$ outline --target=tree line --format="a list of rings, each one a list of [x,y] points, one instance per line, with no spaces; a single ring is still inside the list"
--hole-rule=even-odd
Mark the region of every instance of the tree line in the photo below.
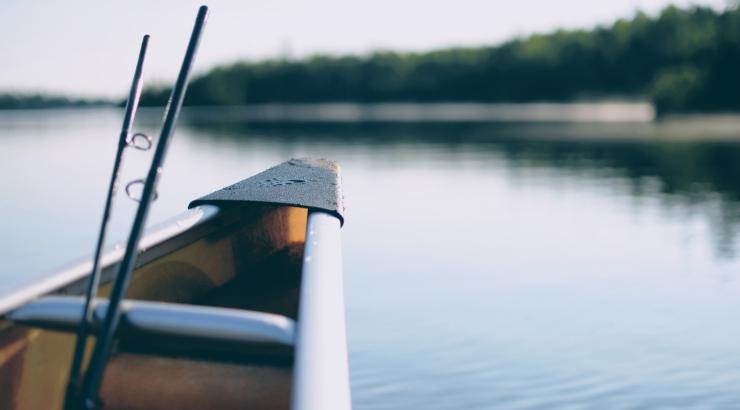
[[[77,107],[88,107],[97,106],[112,105],[115,103],[109,100],[97,99],[69,98],[70,97],[38,94],[2,93],[0,93],[0,109],[35,109],[54,108]]]
[[[632,17],[588,30],[563,30],[518,38],[491,47],[455,48],[420,53],[378,52],[360,56],[315,56],[299,60],[277,59],[256,62],[244,61],[217,67],[193,79],[186,98],[186,105],[201,106],[235,105],[261,103],[370,102],[511,102],[564,101],[618,97],[648,99],[654,103],[659,113],[699,111],[732,111],[740,109],[740,12],[736,6],[721,10],[696,6],[685,8],[668,6],[655,16],[639,12]],[[64,98],[0,95],[0,107],[20,108],[65,105]],[[142,98],[142,105],[164,105],[169,95],[167,87],[147,87]],[[82,101],[68,101],[67,105],[82,105]]]
[[[361,102],[504,102],[559,101],[619,96],[651,99],[659,112],[686,111],[732,111],[740,108],[740,12],[736,6],[720,11],[705,7],[680,8],[671,5],[654,16],[639,12],[631,18],[589,30],[563,30],[519,38],[491,47],[455,48],[422,53],[377,52],[366,56],[316,56],[298,61],[276,60],[257,62],[241,62],[216,68],[194,79],[189,89],[186,104],[206,106],[260,103]],[[168,89],[148,88],[143,99],[144,104],[161,106],[167,99]]]

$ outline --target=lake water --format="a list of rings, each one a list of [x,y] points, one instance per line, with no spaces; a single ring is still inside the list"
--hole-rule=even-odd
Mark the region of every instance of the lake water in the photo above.
[[[678,118],[654,123],[396,122],[281,123],[202,120],[192,112],[177,129],[151,218],[154,223],[185,209],[190,200],[295,156],[317,156],[338,160],[343,168],[347,214],[343,237],[349,348],[355,409],[613,409],[737,408],[740,398],[740,122],[735,118]],[[111,110],[0,112],[0,286],[9,286],[92,251],[122,113]],[[122,198],[117,204],[113,237],[123,237],[136,205]],[[127,155],[126,179],[143,176],[150,158],[137,152]],[[150,117],[141,128],[151,132],[157,128],[156,120]]]

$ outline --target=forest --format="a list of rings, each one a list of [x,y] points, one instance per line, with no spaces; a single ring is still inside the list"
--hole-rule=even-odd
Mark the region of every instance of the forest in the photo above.
[[[36,93],[31,94],[13,93],[0,93],[0,109],[37,109],[54,108],[77,107],[85,107],[109,105],[115,104],[115,102],[103,99],[70,98],[65,96],[47,95]]]
[[[239,105],[260,103],[371,102],[559,102],[607,99],[635,99],[652,101],[659,113],[678,112],[730,112],[740,109],[740,11],[736,6],[721,10],[696,6],[685,8],[670,6],[653,16],[640,12],[631,17],[588,30],[561,30],[544,34],[535,34],[487,47],[455,48],[416,53],[380,51],[365,55],[333,56],[319,55],[297,60],[243,61],[215,68],[194,78],[189,88],[185,105],[198,106]],[[142,105],[164,105],[170,92],[166,87],[152,86],[144,91]],[[0,106],[20,105],[7,97],[0,99]]]

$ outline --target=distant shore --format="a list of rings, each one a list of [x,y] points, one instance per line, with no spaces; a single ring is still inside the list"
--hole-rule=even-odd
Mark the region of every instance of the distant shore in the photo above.
[[[400,102],[384,103],[353,103],[343,102],[288,104],[277,103],[240,105],[236,106],[187,106],[184,110],[197,116],[200,121],[229,122],[237,121],[254,122],[316,122],[320,123],[355,122],[649,122],[655,120],[655,110],[651,103],[642,101],[596,101],[590,102],[555,103],[549,102],[525,103],[463,103],[457,102],[423,103]],[[14,107],[9,110],[116,107],[112,102],[90,102],[73,104],[32,105],[31,107]],[[158,117],[164,106],[154,107],[141,107],[142,112],[156,112]]]
[[[0,93],[0,110],[46,109],[55,108],[75,108],[94,107],[113,106],[117,103],[111,100],[101,99],[72,98],[67,96],[49,95],[38,93],[31,94],[29,93]]]
[[[623,19],[587,30],[558,30],[550,33],[529,35],[492,46],[444,49],[418,53],[383,51],[367,55],[317,56],[297,60],[243,61],[217,67],[193,79],[186,98],[186,106],[227,106],[251,104],[290,103],[296,104],[337,102],[378,103],[406,102],[427,103],[456,102],[502,103],[567,102],[589,99],[629,98],[651,101],[658,115],[674,113],[740,112],[740,9],[734,5],[722,10],[698,6],[683,7],[667,6],[656,17],[639,12],[629,19]],[[168,88],[149,87],[142,95],[142,105],[164,105],[169,95]]]
[[[315,122],[319,123],[364,122],[649,122],[655,119],[655,112],[652,104],[645,102],[627,102],[608,101],[602,102],[548,103],[352,103],[280,104],[260,104],[220,107],[185,107],[201,121],[227,122],[232,121],[261,122]]]
[[[272,106],[338,104],[365,106],[395,104],[400,113],[379,114],[380,109],[346,114],[351,116],[403,116],[409,113],[404,104],[444,104],[477,105],[465,115],[515,117],[520,113],[505,110],[504,106],[512,104],[580,104],[580,100],[606,100],[616,98],[645,101],[651,105],[652,114],[641,108],[639,116],[654,118],[673,113],[717,113],[740,112],[740,11],[736,5],[721,11],[697,5],[683,8],[668,6],[655,17],[639,12],[632,19],[624,19],[588,30],[561,30],[514,39],[495,46],[445,49],[420,53],[380,52],[359,56],[316,56],[298,60],[243,61],[217,67],[192,79],[184,105],[194,107]],[[38,95],[0,95],[0,109],[23,109],[79,106],[122,105],[121,101],[90,100]],[[170,91],[167,87],[149,86],[142,93],[141,106],[162,106],[167,102]],[[306,109],[271,110],[289,118],[305,115]],[[445,117],[450,112],[433,109],[433,115]],[[481,105],[499,104],[493,109],[479,110]],[[591,103],[587,103],[587,116],[599,116],[590,112]],[[570,111],[557,117],[578,115]]]
[[[433,140],[437,129],[456,130],[458,138],[474,138],[486,129],[485,134],[497,138],[532,138],[579,140],[708,141],[740,141],[740,113],[670,114],[651,118],[652,108],[648,102],[615,102],[598,103],[472,104],[405,104],[391,103],[369,104],[333,103],[315,104],[261,104],[221,107],[184,107],[180,124],[185,127],[220,129],[239,138],[246,137],[259,130],[270,133],[290,129],[323,135],[333,135],[337,138],[362,138],[360,130],[373,130],[368,137],[377,140],[394,140],[421,128]],[[63,108],[0,110],[0,127],[46,127],[52,124],[59,127],[68,127],[78,123],[94,124],[100,122],[120,121],[122,110],[120,106],[88,106]],[[161,126],[163,107],[141,107],[137,119],[137,127],[154,130]]]

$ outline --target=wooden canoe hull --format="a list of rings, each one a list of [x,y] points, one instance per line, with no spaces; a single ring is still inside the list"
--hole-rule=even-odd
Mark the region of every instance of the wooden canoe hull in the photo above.
[[[192,202],[188,211],[148,231],[142,238],[111,358],[107,365],[100,395],[105,409],[234,409],[351,410],[344,315],[340,230],[345,218],[338,164],[326,160],[294,159]],[[87,258],[60,270],[34,278],[11,289],[0,289],[0,409],[55,409],[62,408],[77,325],[81,310],[81,296],[93,263]],[[101,297],[106,297],[124,251],[118,244],[107,249],[101,257]],[[96,306],[92,328],[98,327]],[[88,338],[88,356],[95,339]],[[94,302],[104,310],[102,301]]]
[[[201,237],[182,242],[162,256],[146,262],[135,270],[127,299],[131,299],[238,308],[281,314],[295,319],[297,315],[302,253],[306,231],[307,209],[294,207],[262,205],[251,205],[222,211],[206,224],[211,225]],[[198,346],[173,346],[164,341],[128,339],[124,335],[119,342],[119,351],[109,363],[101,393],[107,408],[137,408],[136,403],[146,403],[141,408],[204,408],[203,403],[211,403],[212,408],[288,408],[290,399],[292,352],[273,346],[243,347],[241,352],[218,346],[208,349]],[[0,395],[3,409],[52,409],[61,408],[74,340],[73,334],[15,325],[5,321],[0,336]],[[82,289],[81,283],[69,283],[59,288],[58,293],[76,293]],[[169,248],[180,239],[176,236],[154,246]],[[105,296],[110,284],[101,286],[101,295]],[[106,265],[106,271],[115,269],[117,264]]]

